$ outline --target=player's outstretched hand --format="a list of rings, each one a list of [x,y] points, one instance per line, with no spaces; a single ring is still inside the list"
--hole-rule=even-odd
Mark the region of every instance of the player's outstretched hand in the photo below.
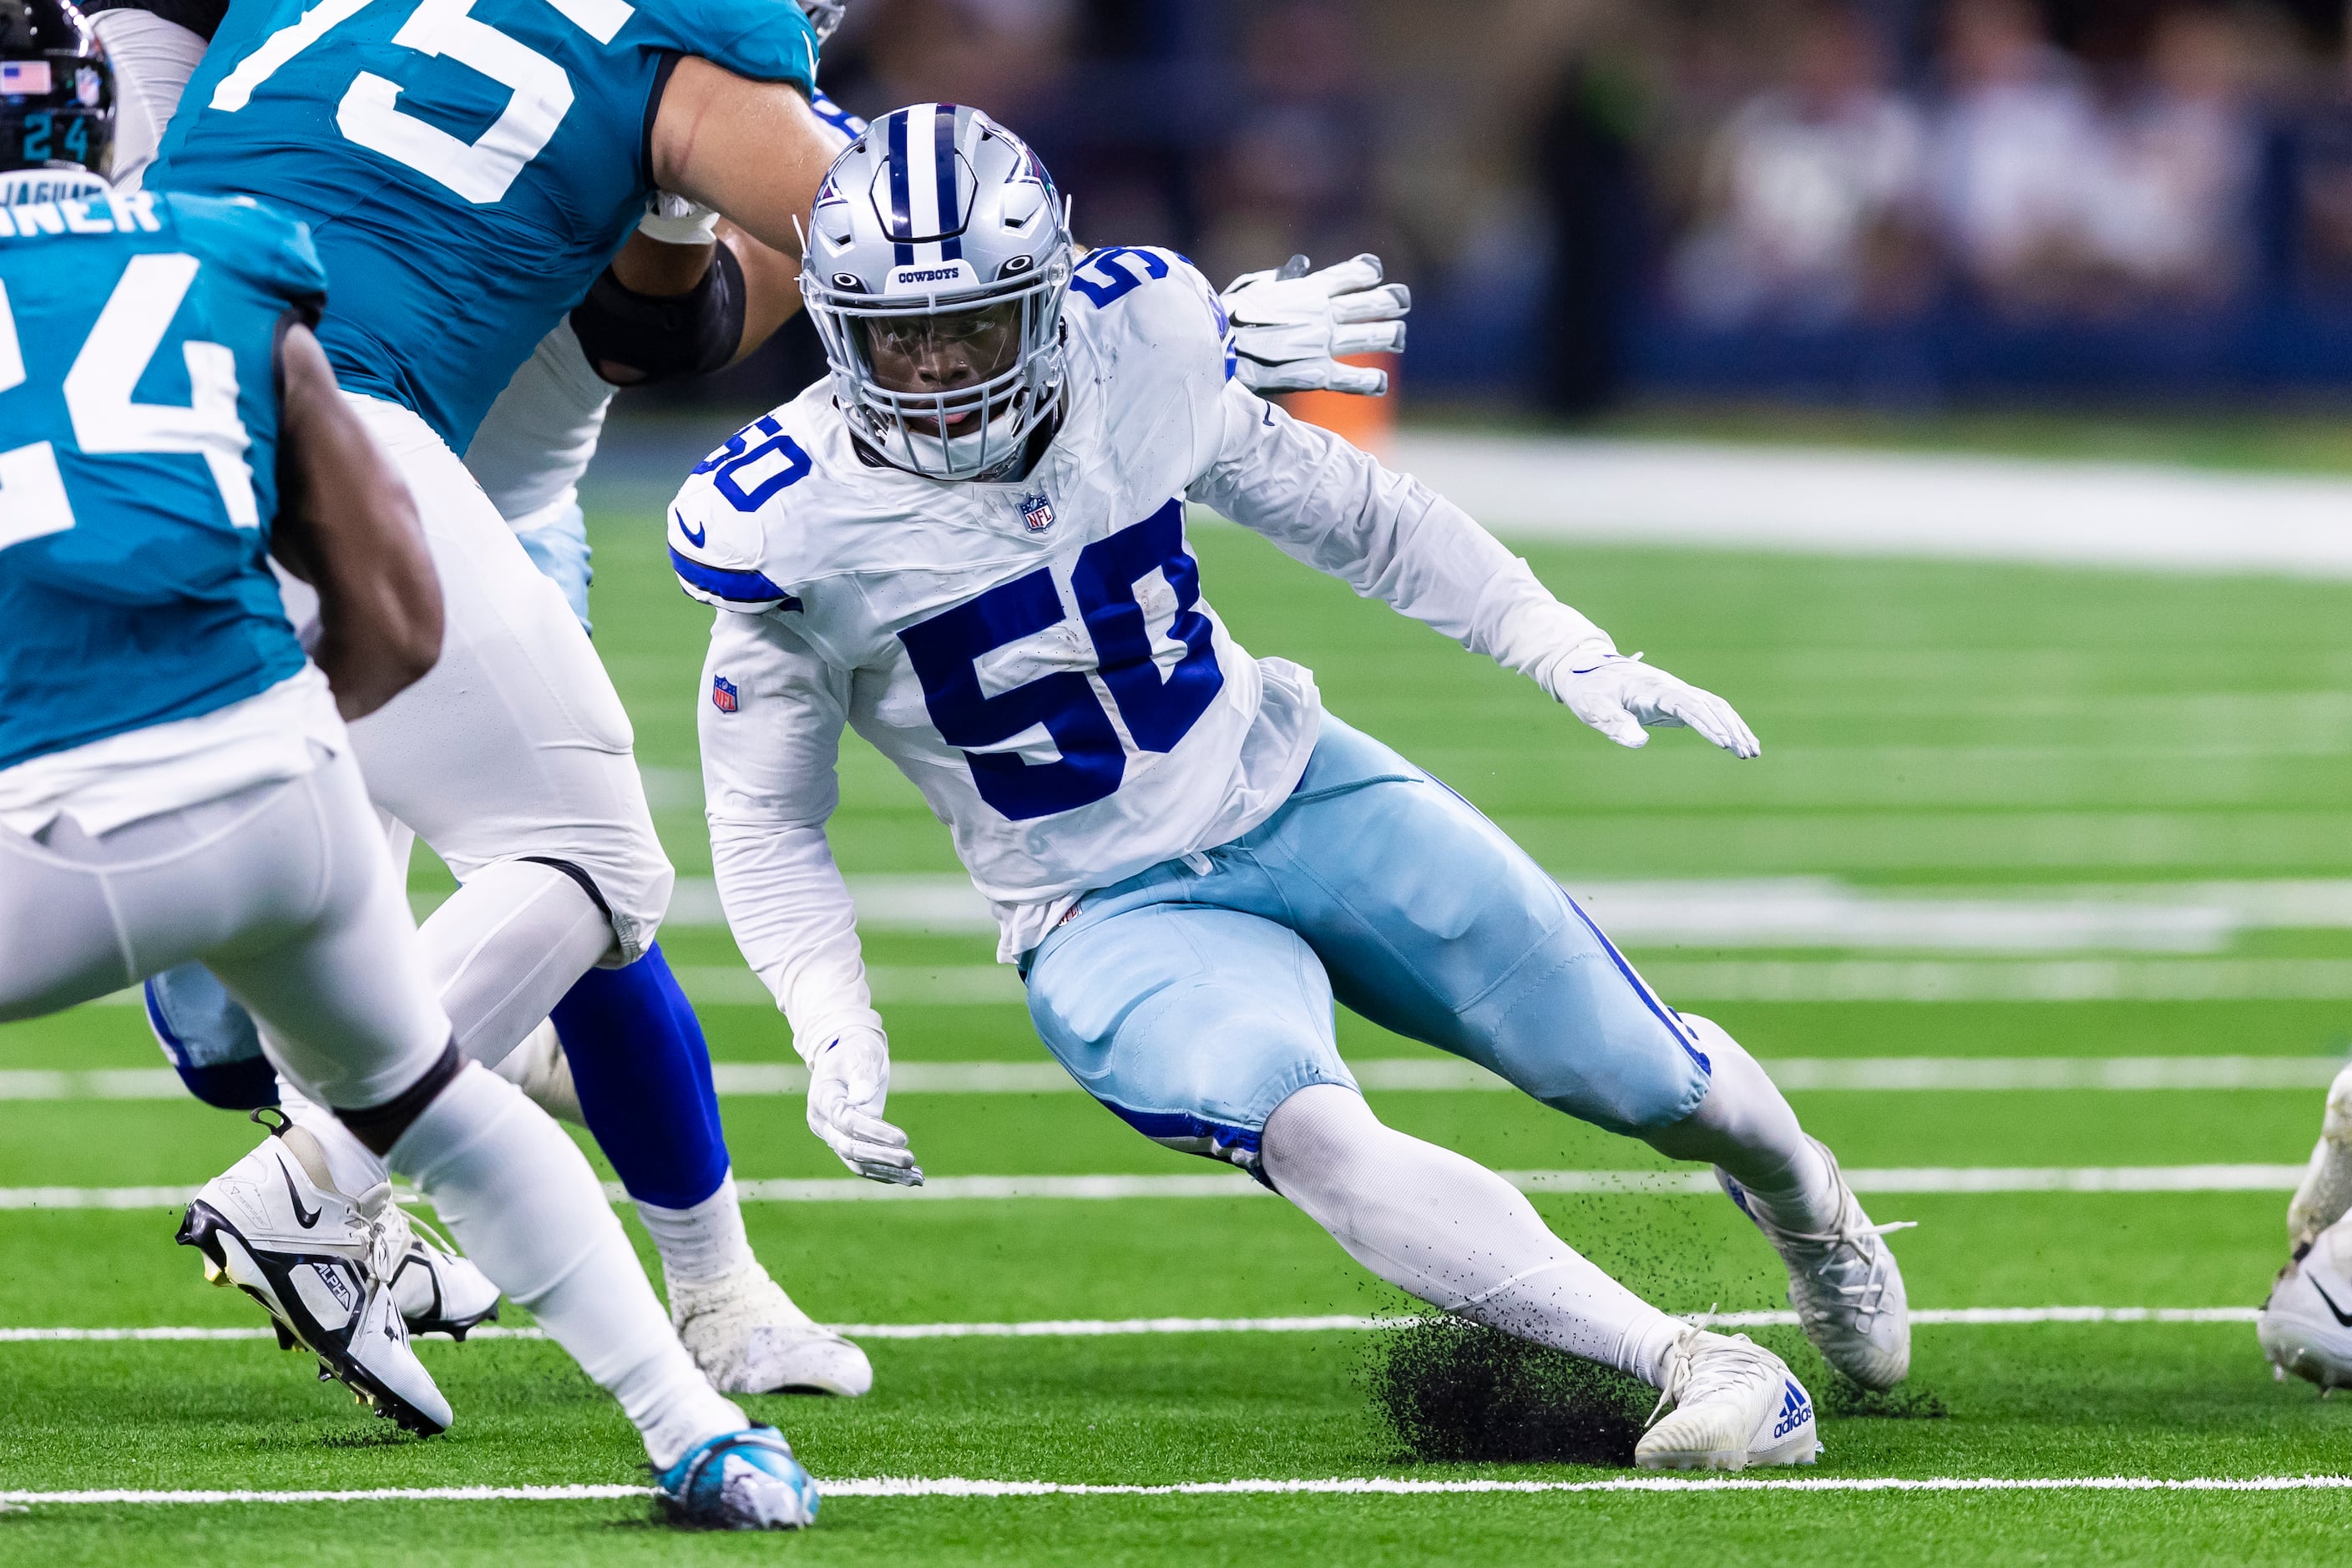
[[[1578,718],[1621,745],[1636,749],[1647,743],[1645,728],[1686,727],[1738,758],[1748,759],[1760,755],[1760,742],[1727,700],[1641,661],[1639,654],[1629,658],[1612,656],[1596,666],[1570,672],[1555,694]]]
[[[877,1030],[853,1027],[827,1044],[813,1061],[807,1103],[808,1124],[852,1172],[869,1180],[902,1185],[921,1185],[924,1176],[911,1153],[907,1134],[883,1119],[888,1086],[889,1066],[887,1041]]]
[[[1310,274],[1307,257],[1296,256],[1279,269],[1245,274],[1231,283],[1219,300],[1232,324],[1236,378],[1259,394],[1319,389],[1383,396],[1389,384],[1386,371],[1338,363],[1339,356],[1402,350],[1411,296],[1404,285],[1382,285],[1383,268],[1379,258],[1369,253]]]

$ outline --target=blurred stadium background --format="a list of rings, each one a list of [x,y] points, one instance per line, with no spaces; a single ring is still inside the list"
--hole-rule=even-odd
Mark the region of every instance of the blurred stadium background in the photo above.
[[[934,97],[982,106],[1032,137],[1075,203],[1082,238],[1177,247],[1218,281],[1298,251],[1325,263],[1370,248],[1417,292],[1403,378],[1408,411],[1473,407],[1572,417],[1665,400],[1775,399],[1914,411],[1994,401],[2168,403],[2341,395],[2352,388],[2352,98],[2343,5],[2323,0],[1513,0],[1469,9],[1417,0],[861,0],[826,58],[828,87],[865,112]],[[799,334],[699,396],[756,402],[803,384],[816,370],[813,339]]]

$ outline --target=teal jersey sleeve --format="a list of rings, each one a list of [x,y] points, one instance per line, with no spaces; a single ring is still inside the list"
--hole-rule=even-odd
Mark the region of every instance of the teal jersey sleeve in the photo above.
[[[267,557],[276,507],[279,411],[275,353],[281,321],[317,298],[325,279],[302,227],[250,203],[150,195],[15,206],[0,237],[0,767],[146,725],[195,716],[259,692],[300,669],[305,656],[284,616]]]
[[[215,195],[247,194],[307,223],[334,289],[319,332],[345,387],[409,405],[460,452],[494,398],[542,337],[580,300],[638,218],[650,184],[646,148],[661,87],[680,55],[701,56],[743,76],[813,89],[817,45],[805,17],[791,0],[235,0],[182,101],[148,187]]]

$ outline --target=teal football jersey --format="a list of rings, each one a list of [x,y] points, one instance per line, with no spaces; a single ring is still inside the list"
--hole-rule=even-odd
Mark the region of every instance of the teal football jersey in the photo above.
[[[289,310],[314,310],[326,279],[303,228],[252,203],[153,194],[0,207],[0,768],[149,725],[200,715],[258,693],[299,671],[305,661],[266,559],[277,502],[277,332]]]
[[[320,334],[345,387],[408,405],[460,453],[497,395],[557,321],[577,304],[638,218],[650,186],[646,144],[661,84],[679,54],[700,56],[744,77],[814,89],[817,42],[794,0],[234,0],[184,96],[148,187],[251,195],[308,223],[336,289]]]

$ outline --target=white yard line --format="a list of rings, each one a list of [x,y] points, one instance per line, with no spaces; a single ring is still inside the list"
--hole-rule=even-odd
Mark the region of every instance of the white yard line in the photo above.
[[[1671,999],[1828,1003],[2329,1000],[2352,999],[2352,958],[2082,958],[2042,960],[1846,959],[1693,961],[1646,956],[1636,951],[1640,970],[1653,986]],[[926,967],[877,964],[866,969],[875,1001],[885,1005],[1022,1004],[1025,994],[1010,968],[980,964]],[[700,1005],[770,1005],[772,1001],[756,975],[723,966],[683,966],[677,972],[690,997]]]
[[[1827,877],[1626,879],[1554,872],[1622,946],[1895,949],[2038,954],[2082,951],[2217,952],[2238,932],[2281,928],[2352,929],[2352,879],[2323,879],[2000,887],[1862,887]],[[993,935],[997,928],[985,900],[961,874],[866,874],[848,878],[861,928],[870,932]],[[665,923],[673,926],[716,929],[725,924],[714,882],[707,877],[679,879]],[[420,911],[438,905],[438,894],[418,896]]]
[[[2081,1089],[2116,1090],[2202,1089],[2296,1089],[2326,1087],[2347,1064],[2335,1057],[2176,1056],[2047,1058],[1782,1058],[1762,1063],[1777,1083],[1790,1090],[1937,1091]],[[896,1062],[892,1068],[892,1092],[949,1095],[1078,1093],[1078,1088],[1058,1063],[1045,1061]],[[184,1100],[188,1095],[176,1072],[160,1068],[100,1071],[0,1070],[0,1100]],[[1349,1064],[1363,1089],[1387,1092],[1517,1092],[1508,1082],[1473,1063],[1445,1056],[1359,1059]],[[714,1084],[720,1096],[801,1096],[808,1087],[807,1070],[795,1063],[714,1063]]]
[[[1291,1317],[1220,1318],[1168,1317],[1113,1320],[1038,1320],[999,1322],[849,1323],[832,1325],[839,1333],[865,1340],[922,1340],[982,1338],[1087,1338],[1185,1334],[1372,1332],[1412,1326],[1430,1320],[1413,1315],[1366,1316],[1331,1314]],[[2236,1324],[2254,1321],[2257,1310],[2251,1307],[2185,1308],[2054,1306],[2035,1308],[1914,1309],[1909,1316],[1915,1326],[2022,1326],[2042,1324]],[[62,1327],[0,1328],[0,1343],[157,1342],[274,1340],[274,1331],[262,1327],[219,1328],[162,1326],[108,1328]],[[1799,1321],[1793,1310],[1681,1313],[1685,1321],[1716,1328],[1793,1327]],[[471,1338],[540,1340],[541,1330],[486,1325],[474,1331]]]
[[[1725,1476],[1695,1477],[1629,1476],[1586,1481],[1477,1479],[1445,1480],[1382,1477],[1243,1479],[1153,1484],[1081,1483],[949,1478],[818,1479],[826,1499],[1221,1496],[1504,1495],[1596,1493],[1860,1492],[2189,1492],[2240,1493],[2352,1489],[2352,1476],[2305,1475],[2232,1478],[2073,1477],[2056,1478]],[[187,1505],[457,1501],[545,1501],[617,1500],[651,1497],[651,1489],[635,1485],[582,1485],[296,1490],[148,1490],[0,1491],[0,1504],[16,1507],[107,1505]]]
[[[1229,1174],[1121,1174],[934,1177],[919,1188],[906,1188],[850,1179],[751,1179],[738,1183],[742,1201],[760,1203],[909,1203],[969,1200],[1097,1201],[1139,1199],[1247,1198],[1270,1195],[1265,1189],[1239,1173]],[[2292,1164],[2199,1164],[2116,1167],[1954,1167],[1850,1168],[1844,1173],[1854,1190],[1862,1194],[2147,1193],[2291,1192],[2298,1185],[2305,1167]],[[1710,1172],[1694,1171],[1507,1171],[1500,1173],[1525,1193],[1604,1195],[1703,1195],[1718,1191]],[[0,1188],[0,1210],[126,1210],[176,1207],[195,1195],[192,1186]],[[626,1197],[616,1184],[606,1184],[607,1195],[617,1203]]]
[[[1968,559],[2169,570],[2251,572],[2340,578],[2352,575],[2352,480],[2328,477],[2224,472],[2147,464],[1834,448],[1406,432],[1396,439],[1394,460],[1506,537],[1883,556]]]

